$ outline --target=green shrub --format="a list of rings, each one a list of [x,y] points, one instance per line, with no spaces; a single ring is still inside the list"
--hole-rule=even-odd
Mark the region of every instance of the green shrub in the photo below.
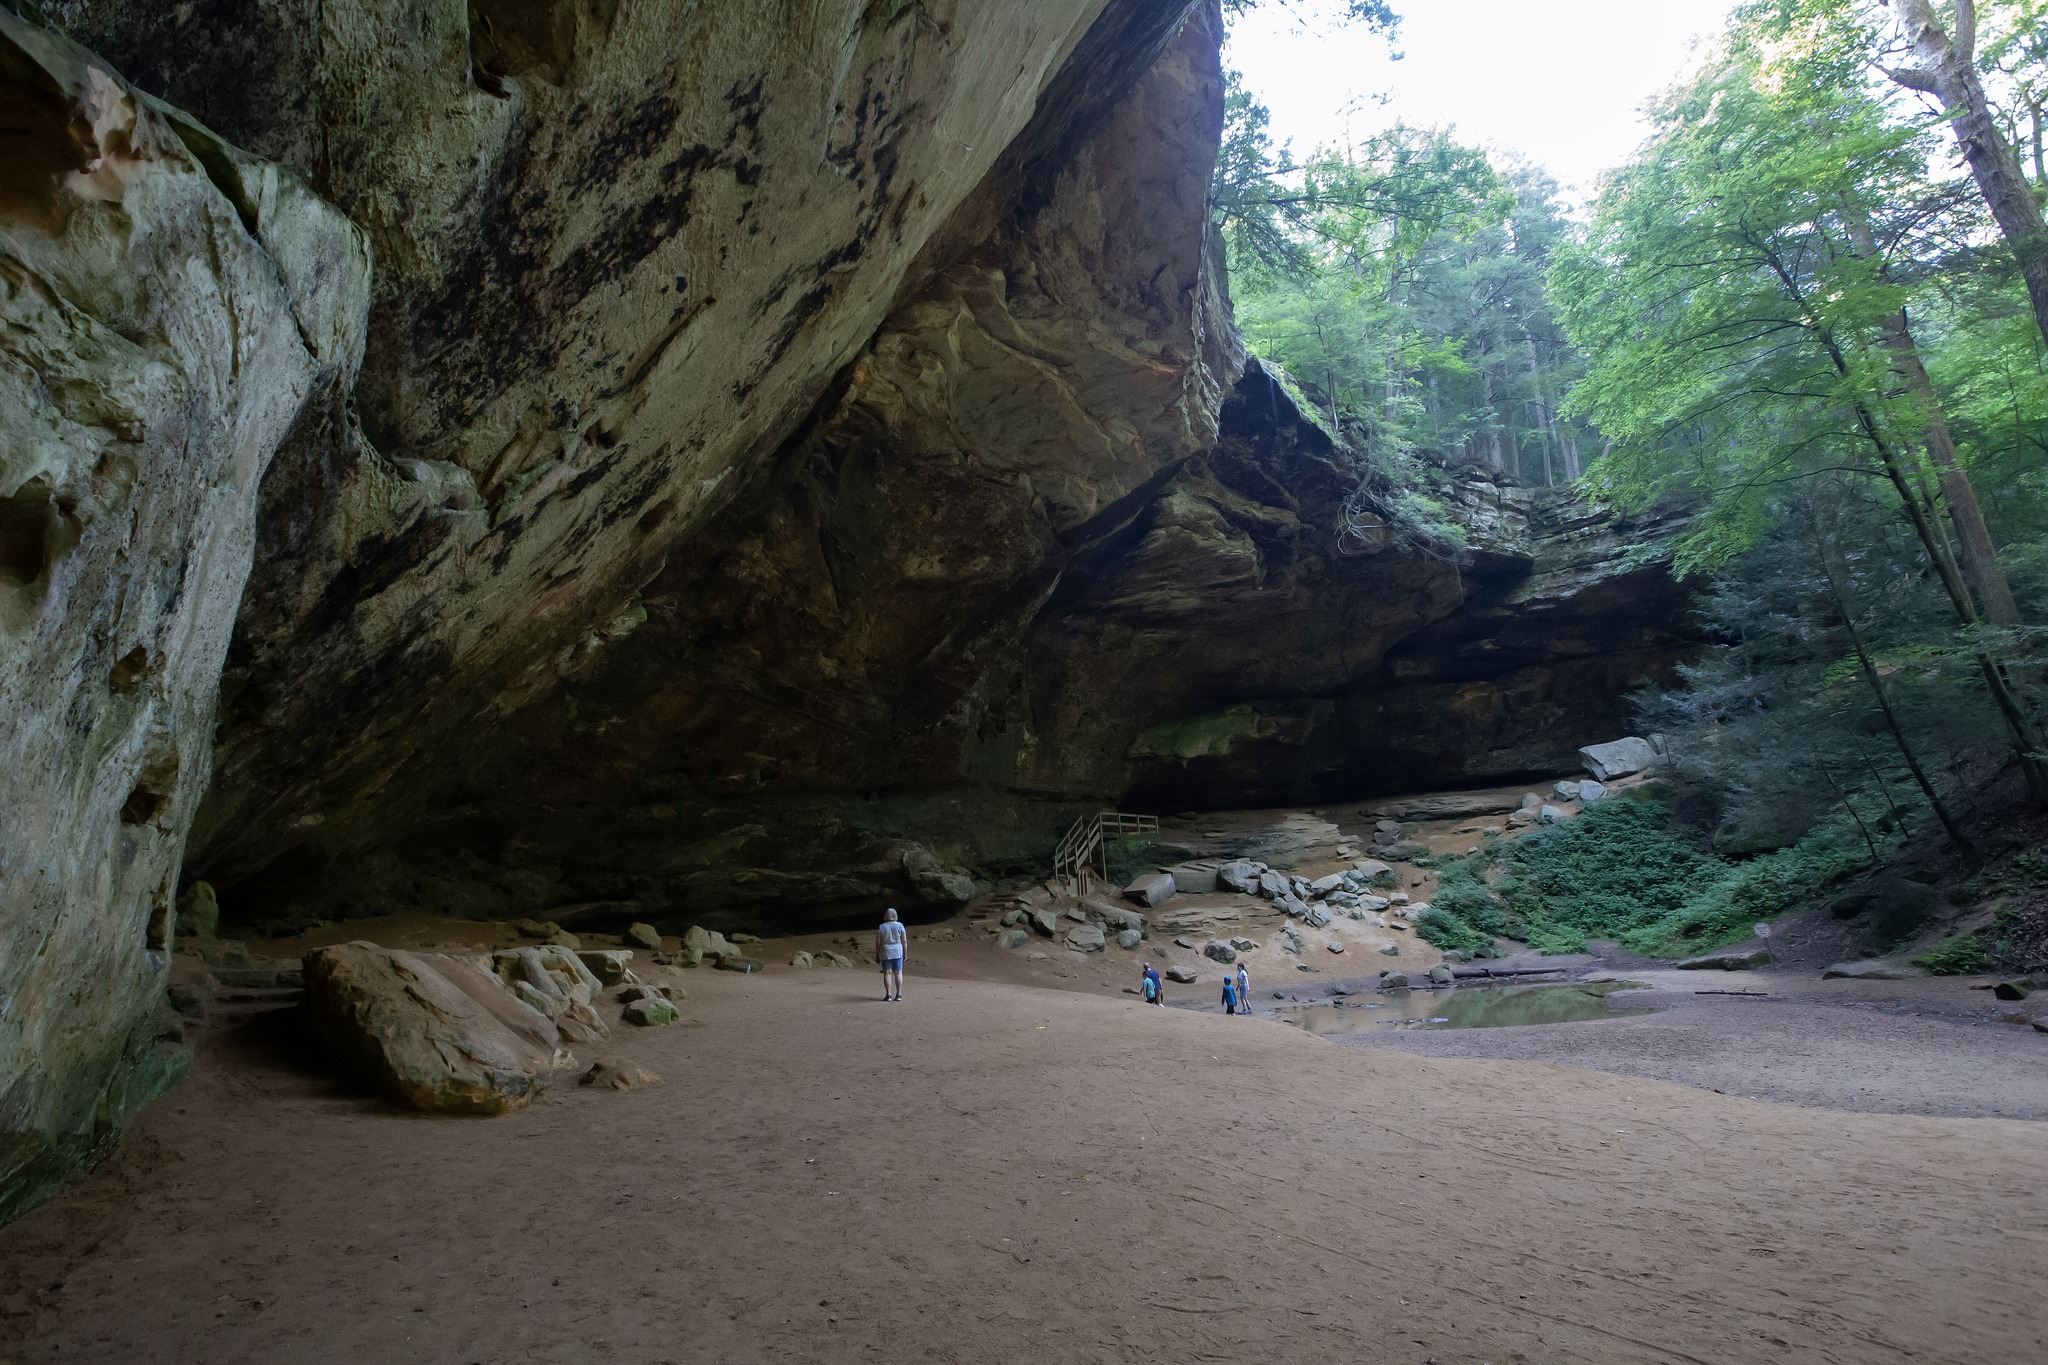
[[[1866,864],[1867,852],[1851,833],[1825,823],[1793,847],[1735,864],[1715,856],[1686,834],[1671,827],[1668,805],[1650,800],[1595,804],[1576,818],[1533,831],[1502,852],[1498,895],[1530,944],[1545,952],[1581,951],[1590,938],[1612,939],[1637,952],[1670,956],[1692,954],[1750,934],[1755,923],[1782,915],[1817,895],[1826,885]]]
[[[1476,956],[1492,956],[1494,944],[1492,936],[1481,933],[1458,916],[1439,909],[1432,903],[1431,908],[1416,919],[1416,930],[1419,937],[1443,951],[1461,951]]]
[[[1938,976],[1954,976],[1973,975],[1989,971],[1993,963],[1980,940],[1973,935],[1957,934],[1949,937],[1927,952],[1912,959],[1915,964]]]
[[[1666,807],[1654,803],[1604,802],[1591,807],[1576,818],[1532,831],[1507,849],[1500,894],[1510,909],[1529,925],[1532,944],[1547,951],[1577,951],[1590,936],[1630,941],[1652,934],[1710,888],[1726,866],[1688,838],[1669,829]]]

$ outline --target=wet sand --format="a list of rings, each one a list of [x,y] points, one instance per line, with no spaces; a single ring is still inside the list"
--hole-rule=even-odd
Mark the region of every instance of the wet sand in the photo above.
[[[195,1079],[147,1115],[111,1171],[0,1233],[0,1356],[10,1361],[732,1361],[736,1360],[1686,1362],[2022,1361],[2048,1358],[2048,1124],[1841,1113],[1536,1062],[1444,1060],[1325,1041],[1273,1022],[1149,1008],[1092,980],[1052,992],[1017,983],[912,977],[904,1004],[882,1005],[869,972],[694,973],[679,1027],[617,1033],[582,1059],[630,1058],[666,1078],[643,1091],[558,1088],[530,1110],[497,1120],[442,1120],[396,1113],[302,1063],[276,1019],[209,1034]],[[1621,1029],[1653,1018],[1561,1027]]]
[[[1649,1015],[1532,1027],[1357,1034],[1337,1041],[1431,1057],[1480,1057],[1548,1062],[1663,1080],[1784,1103],[1867,1113],[2048,1120],[2048,1037],[2023,1020],[2048,1016],[2048,1008],[2001,1003],[1962,980],[1923,979],[1907,982],[1820,981],[1815,973],[1782,971],[1711,973],[1632,969],[1621,974],[1654,987],[1612,995],[1615,1007],[1651,1007]],[[1697,994],[1713,990],[1759,992],[1757,996]]]

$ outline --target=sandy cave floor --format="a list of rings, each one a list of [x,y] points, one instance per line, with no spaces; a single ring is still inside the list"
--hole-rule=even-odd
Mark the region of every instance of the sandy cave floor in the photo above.
[[[1424,1058],[1324,1041],[1275,1022],[1145,1006],[1120,993],[913,975],[904,1004],[883,1005],[870,971],[777,971],[755,976],[691,971],[682,1026],[617,1032],[582,1059],[628,1058],[665,1078],[633,1092],[558,1087],[528,1111],[489,1121],[404,1116],[307,1066],[278,1017],[208,1033],[196,1078],[146,1115],[110,1171],[0,1233],[1,1356],[10,1362],[942,1360],[1091,1361],[2014,1361],[2048,1359],[2048,1124],[1832,1112],[1539,1063]]]
[[[884,1006],[874,971],[785,967],[797,948],[862,954],[872,936],[820,935],[761,944],[766,974],[689,971],[680,1026],[615,1033],[578,1057],[643,1064],[664,1080],[626,1093],[558,1084],[530,1110],[492,1121],[410,1116],[329,1077],[298,1040],[288,1012],[208,1027],[194,1079],[146,1114],[108,1171],[0,1233],[0,1365],[37,1361],[1104,1361],[1641,1362],[2048,1361],[2048,1122],[2048,1080],[2048,1037],[1965,981],[1819,981],[1850,930],[1822,916],[1782,927],[1780,966],[1756,973],[1680,973],[1609,950],[1571,964],[1649,984],[1615,1000],[1654,1006],[1645,1016],[1533,1027],[1309,1037],[1272,1014],[1440,960],[1410,932],[1339,919],[1294,957],[1276,951],[1280,916],[1262,901],[1219,894],[1169,903],[1207,923],[1189,938],[1249,936],[1258,1020],[1224,1019],[1215,1000],[1221,967],[1159,932],[1139,952],[997,951],[970,914],[914,931],[908,1000]],[[254,947],[274,957],[357,936],[403,947],[517,942],[511,927],[410,915],[344,925]],[[1160,1011],[1128,994],[1143,959],[1200,970]],[[1470,821],[1410,828],[1437,852],[1472,840]],[[1404,865],[1403,885],[1424,900],[1434,878]],[[1200,819],[1255,828],[1268,813]],[[1366,810],[1331,815],[1369,829]]]

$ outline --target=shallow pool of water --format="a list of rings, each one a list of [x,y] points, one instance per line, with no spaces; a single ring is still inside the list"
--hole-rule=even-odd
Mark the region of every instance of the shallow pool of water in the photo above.
[[[1607,1001],[1612,992],[1642,988],[1633,981],[1519,986],[1474,986],[1394,991],[1324,1004],[1281,1007],[1274,1011],[1281,1020],[1322,1036],[1411,1028],[1432,1029],[1501,1027],[1551,1024],[1648,1013],[1647,1008],[1616,1008]]]

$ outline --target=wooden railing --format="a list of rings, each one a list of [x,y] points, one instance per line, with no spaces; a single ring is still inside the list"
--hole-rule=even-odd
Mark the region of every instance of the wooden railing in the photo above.
[[[1109,811],[1078,819],[1055,849],[1052,868],[1054,881],[1070,880],[1074,887],[1073,894],[1084,894],[1091,862],[1099,863],[1104,883],[1109,884],[1106,845],[1109,839],[1159,831],[1158,817]]]

